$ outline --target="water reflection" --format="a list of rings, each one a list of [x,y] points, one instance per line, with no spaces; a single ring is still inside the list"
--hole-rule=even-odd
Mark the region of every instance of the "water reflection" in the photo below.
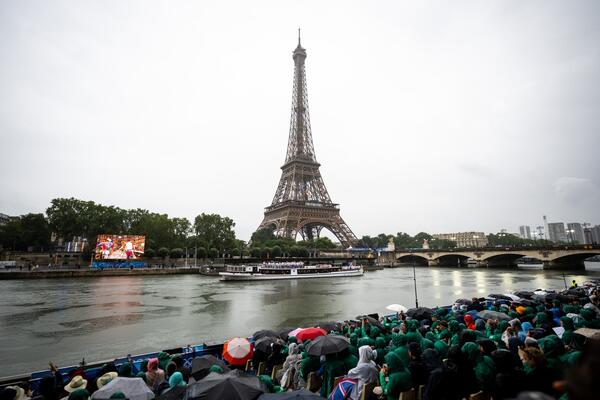
[[[367,273],[361,278],[223,283],[212,277],[192,276],[97,278],[66,280],[26,281],[0,281],[0,357],[5,365],[11,365],[11,370],[4,373],[20,373],[43,368],[49,359],[63,365],[80,361],[82,357],[94,360],[213,340],[219,341],[237,335],[247,335],[259,329],[307,326],[319,321],[355,318],[359,314],[374,312],[385,313],[385,305],[396,303],[411,307],[415,304],[412,268],[400,267]],[[511,290],[564,287],[563,278],[560,272],[417,267],[416,271],[419,303],[426,306],[446,305],[461,297],[483,296],[489,293],[505,293]],[[580,282],[600,276],[599,272],[591,272],[586,275],[567,275],[566,280],[576,279]]]

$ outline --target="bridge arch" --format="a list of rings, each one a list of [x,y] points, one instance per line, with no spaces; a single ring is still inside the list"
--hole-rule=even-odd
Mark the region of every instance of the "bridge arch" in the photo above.
[[[433,259],[439,266],[466,266],[468,261],[471,257],[467,255],[460,253],[452,253],[448,254],[444,254],[437,257]]]
[[[554,258],[550,258],[550,266],[561,268],[573,267],[576,268],[585,268],[584,260],[599,254],[596,253],[582,252],[580,253],[570,254],[566,255],[558,256]]]
[[[504,266],[516,266],[516,261],[521,258],[527,256],[524,254],[511,252],[511,253],[492,254],[482,257],[481,260],[486,262],[488,266],[497,267]]]
[[[396,262],[401,263],[410,264],[414,263],[417,265],[428,265],[428,263],[429,259],[423,255],[419,254],[410,254],[408,255],[403,255],[396,258]]]

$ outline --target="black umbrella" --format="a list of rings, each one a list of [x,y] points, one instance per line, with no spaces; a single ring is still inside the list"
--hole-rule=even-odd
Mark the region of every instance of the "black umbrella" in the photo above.
[[[544,302],[546,298],[547,294],[533,294],[531,298],[532,300]]]
[[[499,299],[504,300],[513,301],[513,298],[510,297],[502,294],[490,294],[488,297],[495,299]]]
[[[522,298],[518,300],[513,302],[514,303],[522,305],[527,307],[528,306],[536,306],[538,303],[532,300]]]
[[[259,330],[253,334],[253,338],[255,341],[261,338],[266,337],[279,337],[279,335],[277,332],[270,330]]]
[[[329,332],[334,331],[339,331],[340,329],[340,324],[337,322],[321,322],[317,324],[316,325],[316,326]]]
[[[432,310],[429,308],[423,307],[419,307],[417,308],[413,308],[408,310],[406,314],[410,317],[418,320],[431,319],[432,315]]]
[[[156,400],[182,400],[184,397],[185,393],[187,389],[187,386],[177,386],[173,388],[171,388],[161,394],[154,399]]]
[[[278,332],[278,337],[287,342],[288,338],[288,333],[297,328],[284,328]]]
[[[511,318],[506,314],[501,312],[489,310],[482,310],[484,311],[479,311],[477,314],[478,317],[483,319],[502,320],[510,320]]]
[[[254,342],[254,347],[260,351],[266,353],[271,353],[271,345],[275,343],[276,343],[276,338],[266,336],[268,337],[263,337],[259,339]]]
[[[338,353],[348,348],[349,346],[349,341],[345,337],[336,335],[327,335],[318,337],[313,341],[310,344],[308,348],[308,355],[319,356],[329,354]]]
[[[267,391],[266,387],[256,376],[248,375],[238,370],[234,370],[225,374],[211,373],[203,379],[189,386],[185,394],[184,400],[219,400],[223,399],[234,400],[255,400],[262,394]]]
[[[472,301],[468,299],[460,298],[462,299],[458,299],[454,302],[457,304],[461,304],[470,305],[472,304]]]
[[[260,396],[257,400],[293,400],[297,399],[301,400],[308,399],[324,399],[315,393],[311,392],[304,388],[300,390],[277,393],[266,393]]]
[[[366,319],[368,323],[379,328],[380,330],[385,331],[386,329],[382,323],[377,319],[373,317],[370,315],[363,315],[355,317],[360,320]]]
[[[517,291],[513,293],[515,294],[515,295],[521,298],[531,299],[531,298],[534,294],[533,292],[529,291]]]
[[[211,366],[216,365],[222,368],[224,372],[228,372],[229,369],[223,360],[221,360],[212,355],[204,355],[199,357],[194,358],[192,361],[191,375],[198,381],[202,379],[209,374],[209,370]]]

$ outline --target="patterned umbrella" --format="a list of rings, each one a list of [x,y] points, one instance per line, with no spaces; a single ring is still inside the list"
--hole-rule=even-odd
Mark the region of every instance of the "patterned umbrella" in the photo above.
[[[303,330],[295,336],[300,342],[302,342],[306,340],[313,340],[318,337],[321,336],[327,335],[326,331],[320,328],[308,328]]]
[[[223,350],[223,357],[230,365],[234,365],[241,366],[245,365],[247,361],[251,359],[253,355],[253,346],[247,339],[243,338],[236,337],[231,339],[224,343]]]

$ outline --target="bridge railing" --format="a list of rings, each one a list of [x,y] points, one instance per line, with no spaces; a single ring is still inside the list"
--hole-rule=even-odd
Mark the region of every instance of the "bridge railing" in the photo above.
[[[600,250],[600,245],[585,244],[587,245],[567,245],[545,246],[497,246],[475,247],[468,247],[441,249],[416,249],[412,248],[406,249],[395,249],[395,252],[412,253],[446,252],[461,252],[470,251],[468,252],[477,251],[489,252],[496,251],[521,251],[544,250],[548,251],[556,250],[554,251],[565,250]]]

